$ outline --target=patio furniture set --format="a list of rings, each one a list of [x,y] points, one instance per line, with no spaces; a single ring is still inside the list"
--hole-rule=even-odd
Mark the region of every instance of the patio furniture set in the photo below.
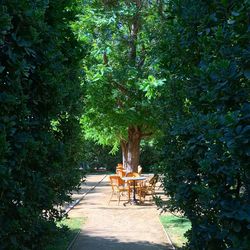
[[[123,203],[124,207],[127,204],[134,204],[132,205],[142,204],[145,202],[145,198],[148,194],[153,197],[155,194],[155,186],[158,181],[159,177],[156,173],[153,177],[149,178],[141,175],[142,169],[139,165],[138,169],[138,173],[134,172],[127,173],[122,164],[118,164],[116,168],[116,175],[109,175],[112,191],[111,196],[108,205],[111,202],[113,197],[116,197],[117,203],[119,205],[122,196],[126,196],[126,202]]]

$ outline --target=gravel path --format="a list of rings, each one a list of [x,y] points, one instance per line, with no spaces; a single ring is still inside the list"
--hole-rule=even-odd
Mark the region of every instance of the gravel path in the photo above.
[[[80,250],[84,249],[89,250],[95,250],[99,249],[106,250],[152,250],[174,249],[171,246],[161,225],[158,218],[158,212],[155,206],[150,202],[143,206],[135,206],[131,205],[123,206],[123,201],[121,201],[119,207],[116,201],[111,202],[108,206],[108,202],[111,192],[111,188],[109,184],[109,180],[107,175],[96,187],[87,194],[84,198],[69,214],[70,217],[87,217],[87,221],[83,226],[79,235],[73,245],[71,249],[76,250]],[[86,185],[92,186],[98,183],[104,176],[97,175],[99,176],[88,176]]]

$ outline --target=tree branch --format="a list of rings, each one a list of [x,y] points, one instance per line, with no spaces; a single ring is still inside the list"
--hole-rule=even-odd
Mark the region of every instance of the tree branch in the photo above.
[[[153,132],[149,132],[147,133],[143,133],[142,132],[141,137],[147,137],[153,135]]]

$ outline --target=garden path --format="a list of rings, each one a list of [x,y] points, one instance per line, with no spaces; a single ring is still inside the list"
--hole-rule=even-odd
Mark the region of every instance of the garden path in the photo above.
[[[118,207],[116,200],[108,205],[108,201],[111,193],[111,188],[108,177],[98,175],[94,176],[92,175],[87,177],[86,186],[90,182],[92,187],[96,182],[97,186],[88,193],[75,208],[70,211],[69,216],[72,217],[87,217],[87,221],[82,227],[80,233],[71,248],[74,250],[80,250],[84,249],[89,250],[95,250],[99,249],[106,250],[155,250],[164,250],[173,249],[158,219],[158,212],[155,205],[148,201],[144,206],[133,206],[131,205],[123,206],[123,200]]]

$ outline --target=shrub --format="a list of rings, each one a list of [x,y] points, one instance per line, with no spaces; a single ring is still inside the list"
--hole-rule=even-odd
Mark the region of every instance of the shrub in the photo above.
[[[249,166],[250,158],[250,121],[249,48],[248,44],[249,26],[249,1],[226,1],[189,1],[181,0],[179,1],[170,1],[164,27],[166,40],[162,44],[162,51],[164,55],[162,59],[162,66],[165,70],[168,83],[165,90],[167,106],[171,104],[171,110],[166,110],[168,121],[168,125],[166,129],[164,171],[166,177],[164,185],[166,191],[171,197],[165,208],[184,213],[192,223],[192,228],[188,235],[189,237],[188,249],[209,249],[213,250],[226,249],[248,249],[250,244],[250,170]]]
[[[92,172],[94,172],[98,169],[102,168],[106,168],[106,170],[114,172],[118,163],[122,162],[122,155],[120,150],[117,152],[111,154],[112,148],[111,146],[103,146],[91,141],[84,141],[83,145],[84,149],[81,160],[82,160],[82,164],[83,168],[87,169]]]
[[[25,0],[19,1],[3,0],[0,7],[0,119],[0,235],[1,249],[43,249],[47,238],[52,234],[55,227],[54,221],[61,217],[61,212],[58,208],[64,201],[69,200],[69,192],[78,185],[80,176],[78,168],[79,127],[78,115],[81,108],[81,89],[79,81],[79,61],[82,53],[70,29],[69,22],[75,14],[70,9],[71,1],[31,1]]]

